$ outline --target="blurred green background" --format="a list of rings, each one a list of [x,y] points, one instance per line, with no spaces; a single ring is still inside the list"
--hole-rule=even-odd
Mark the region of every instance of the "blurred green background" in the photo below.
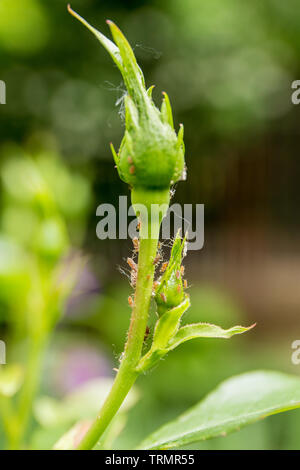
[[[257,322],[256,328],[246,335],[228,340],[200,340],[181,346],[152,372],[137,382],[137,404],[128,411],[113,446],[117,448],[131,448],[150,432],[198,401],[222,380],[233,374],[259,368],[278,369],[300,375],[300,367],[291,363],[291,343],[299,337],[300,271],[299,224],[298,214],[300,166],[298,161],[300,108],[291,103],[291,82],[300,78],[300,9],[297,1],[265,0],[213,0],[117,1],[73,0],[72,7],[104,33],[108,35],[107,18],[116,22],[128,38],[144,72],[147,86],[155,84],[154,99],[160,105],[162,90],[170,95],[176,126],[184,122],[188,179],[177,186],[174,202],[205,204],[205,247],[200,251],[190,251],[185,263],[192,304],[185,318],[190,321],[213,321],[224,327]],[[2,371],[11,364],[26,364],[32,344],[45,350],[39,374],[40,385],[27,437],[27,447],[48,449],[85,411],[58,419],[57,402],[92,379],[105,380],[114,376],[125,338],[130,314],[127,298],[131,291],[127,278],[119,272],[126,267],[126,258],[132,250],[131,242],[124,240],[98,240],[96,236],[96,207],[103,202],[117,204],[119,195],[129,195],[128,188],[118,179],[109,147],[111,140],[117,148],[123,135],[122,100],[125,89],[118,71],[107,54],[90,34],[67,13],[65,0],[0,0],[0,79],[5,81],[7,89],[6,104],[0,106],[1,211],[0,222],[0,337],[7,345],[7,365],[0,367],[0,392]],[[197,444],[196,449],[300,449],[300,413],[294,411],[251,426],[231,436]],[[47,332],[43,347],[38,342],[40,331]],[[0,432],[0,443],[4,444],[4,427]],[[47,335],[59,321],[49,340]]]

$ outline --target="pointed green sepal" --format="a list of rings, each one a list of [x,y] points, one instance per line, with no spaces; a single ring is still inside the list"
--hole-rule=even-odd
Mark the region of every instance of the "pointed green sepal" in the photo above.
[[[150,86],[147,90],[147,93],[150,99],[152,99],[152,96],[153,90],[155,87],[155,85]]]
[[[110,147],[115,163],[118,168],[119,161],[119,157],[112,143],[110,143]]]
[[[174,128],[174,124],[173,119],[172,110],[169,98],[166,92],[163,92],[164,97],[162,102],[161,111],[161,116],[162,120],[164,123],[168,123],[173,130]]]
[[[138,112],[136,107],[134,103],[129,95],[126,95],[124,99],[125,101],[125,119],[126,129],[128,130],[133,129],[131,128],[137,129],[139,123]]]
[[[111,56],[113,60],[116,64],[120,70],[123,75],[124,72],[123,65],[121,55],[118,47],[110,40],[104,35],[95,28],[89,24],[86,20],[73,10],[69,4],[68,9],[69,13],[77,19],[92,32]]]
[[[129,43],[120,29],[116,26],[114,22],[107,20],[107,24],[109,25],[113,38],[118,47],[122,60],[123,72],[122,72],[124,80],[130,94],[140,100],[140,92],[142,95],[145,90],[145,83],[143,74],[140,68],[137,63],[134,53]]]
[[[177,147],[183,149],[183,151],[185,151],[184,144],[184,139],[183,141],[184,135],[184,128],[183,124],[180,124],[180,125],[177,138]]]

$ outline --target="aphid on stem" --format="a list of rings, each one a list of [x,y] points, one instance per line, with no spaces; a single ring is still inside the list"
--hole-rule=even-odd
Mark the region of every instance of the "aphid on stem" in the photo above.
[[[130,307],[133,307],[134,305],[134,301],[132,296],[129,296],[128,299],[128,303]]]
[[[134,288],[136,287],[137,277],[137,272],[134,270],[131,271],[130,282],[131,286]]]
[[[158,264],[159,260],[160,262],[161,256],[159,252],[154,259],[153,262],[154,265]]]
[[[139,250],[139,241],[137,237],[134,237],[132,240],[134,248],[135,253],[137,253]]]
[[[165,272],[166,269],[168,265],[168,262],[164,262],[161,267],[160,270],[161,273]]]
[[[154,291],[158,288],[159,284],[159,282],[158,281],[154,281],[153,286],[153,291]]]
[[[144,340],[145,341],[146,341],[150,333],[150,328],[147,326],[145,331]]]
[[[133,271],[137,271],[137,265],[133,260],[132,258],[128,257],[127,259],[127,263]]]

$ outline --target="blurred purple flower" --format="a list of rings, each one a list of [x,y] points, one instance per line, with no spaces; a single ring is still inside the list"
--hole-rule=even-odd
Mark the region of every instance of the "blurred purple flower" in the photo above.
[[[90,346],[81,345],[77,346],[70,346],[59,355],[58,361],[54,371],[53,383],[56,393],[65,395],[80,385],[94,378],[106,376],[111,376],[111,366],[109,362],[106,358],[96,346]]]
[[[95,276],[89,269],[86,265],[80,272],[76,282],[69,298],[67,302],[65,312],[67,316],[78,316],[83,314],[89,311],[89,307],[92,302],[95,301],[101,292],[101,288],[98,280]]]

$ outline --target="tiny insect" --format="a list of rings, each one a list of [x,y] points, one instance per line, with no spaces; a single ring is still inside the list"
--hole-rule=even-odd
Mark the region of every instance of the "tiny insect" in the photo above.
[[[180,269],[181,275],[183,276],[185,272],[185,267],[182,265]]]
[[[128,265],[130,266],[132,270],[137,271],[137,265],[133,260],[133,259],[128,257],[127,260]]]
[[[133,288],[137,287],[136,286],[137,278],[137,272],[134,270],[131,271],[130,279],[130,283]]]
[[[178,269],[176,272],[176,278],[179,279],[180,279],[180,272]]]
[[[128,159],[128,163],[132,164],[133,162],[133,160],[131,156],[128,156],[127,161]]]
[[[133,307],[134,303],[132,296],[129,296],[128,299],[128,303],[130,307]]]
[[[158,263],[160,261],[161,257],[162,256],[158,253],[153,262],[154,265]]]
[[[139,232],[140,228],[141,225],[139,221],[137,224],[137,229]]]
[[[161,273],[165,272],[166,269],[168,265],[168,262],[164,262],[161,267],[160,270],[160,272],[163,272]]]
[[[179,284],[177,287],[177,290],[180,294],[181,290],[181,286]]]
[[[135,172],[135,168],[134,165],[131,165],[129,169],[129,173],[132,174],[136,173]]]
[[[155,291],[159,285],[159,282],[158,281],[154,281],[153,286],[153,290]]]
[[[160,294],[162,300],[164,301],[162,302],[167,302],[167,299],[165,294],[163,293]]]
[[[150,333],[150,329],[147,325],[145,332],[144,339],[145,342],[148,337]]]
[[[134,248],[134,251],[137,252],[139,251],[139,241],[137,237],[134,237],[132,240]]]
[[[185,278],[184,283],[184,288],[187,288],[188,286],[187,280]]]

